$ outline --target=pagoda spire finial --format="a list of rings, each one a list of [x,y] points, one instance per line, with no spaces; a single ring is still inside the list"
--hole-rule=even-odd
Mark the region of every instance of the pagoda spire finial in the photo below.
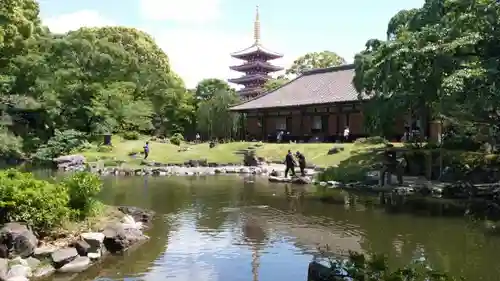
[[[261,37],[260,34],[260,20],[259,11],[259,7],[257,4],[256,8],[256,12],[254,26],[254,36],[255,44],[259,44],[260,42]]]

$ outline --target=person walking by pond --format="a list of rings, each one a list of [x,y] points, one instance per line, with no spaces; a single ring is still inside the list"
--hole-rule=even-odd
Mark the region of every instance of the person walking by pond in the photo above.
[[[306,160],[304,155],[298,151],[296,153],[296,157],[297,157],[300,170],[301,176],[304,177],[306,176],[305,171],[306,164]]]
[[[285,166],[286,164],[285,173],[285,178],[287,177],[289,172],[291,172],[291,176],[293,177],[296,176],[294,168],[295,168],[296,163],[291,151],[292,150],[288,150],[288,152],[285,158]]]
[[[149,142],[146,142],[143,148],[144,156],[145,161],[148,158],[149,154]]]

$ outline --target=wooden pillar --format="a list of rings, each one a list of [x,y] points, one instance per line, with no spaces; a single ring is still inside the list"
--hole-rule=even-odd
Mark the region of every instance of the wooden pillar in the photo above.
[[[340,128],[341,126],[340,121],[342,114],[342,106],[338,105],[337,106],[337,119],[336,117],[337,125],[337,131],[336,133],[337,137],[341,134],[341,130]]]
[[[304,112],[305,114],[304,110],[301,110],[300,115],[301,113],[300,128],[300,134],[302,138],[304,135]]]
[[[241,113],[240,118],[240,132],[241,130],[240,136],[240,140],[242,140],[246,141],[247,134],[246,125],[246,113]]]
[[[262,141],[266,140],[266,133],[265,135],[266,129],[266,125],[267,127],[266,122],[267,114],[264,113],[261,118],[261,139]]]

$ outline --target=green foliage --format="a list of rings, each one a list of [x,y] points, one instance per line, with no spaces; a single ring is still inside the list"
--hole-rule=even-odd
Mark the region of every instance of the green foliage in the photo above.
[[[376,281],[449,281],[463,280],[451,277],[444,273],[432,269],[423,257],[416,259],[406,266],[395,270],[390,269],[387,257],[383,255],[374,255],[369,258],[362,254],[351,252],[349,258],[344,260],[329,258],[331,270],[331,276],[330,280],[335,281],[342,281],[346,280],[359,281],[367,280]]]
[[[180,133],[176,133],[171,137],[170,138],[170,142],[175,145],[180,146],[183,141],[184,141],[184,137]]]
[[[264,85],[266,92],[269,92],[274,90],[289,82],[290,80],[287,78],[283,76],[280,76],[275,79],[273,79],[267,80],[265,84]]]
[[[113,147],[108,145],[102,145],[97,147],[97,152],[101,152],[108,153],[113,151]]]
[[[59,185],[50,183],[46,181],[35,179],[31,173],[24,173],[11,169],[10,170],[0,171],[0,201],[0,224],[11,221],[24,221],[38,230],[46,230],[59,225],[63,221],[69,218],[70,210],[68,206],[69,200],[69,196],[65,188]]]
[[[201,81],[200,81],[196,87],[195,93],[196,97],[200,100],[208,100],[214,97],[217,93],[221,92],[230,91],[231,89],[227,82],[224,81],[219,79],[213,78],[209,79],[205,79]]]
[[[47,143],[42,145],[37,151],[33,157],[35,159],[41,161],[49,161],[56,157],[66,154],[68,154],[72,151],[81,147],[85,144],[86,137],[83,133],[73,130],[60,131],[56,130],[54,136]]]
[[[0,158],[8,160],[9,159],[19,159],[23,158],[23,154],[22,139],[15,136],[5,128],[0,127]]]
[[[96,197],[99,193],[102,187],[102,183],[99,177],[91,173],[83,172],[78,172],[64,179],[61,184],[66,188],[69,195],[69,207],[77,212],[78,216],[83,218],[91,214],[97,203]]]
[[[308,70],[338,66],[346,63],[345,59],[341,57],[335,53],[330,51],[324,51],[318,52],[308,53],[300,57],[295,60],[290,68],[286,70],[286,75],[299,75]]]
[[[125,140],[139,140],[140,136],[141,135],[137,132],[133,131],[127,131],[122,134],[124,135],[122,135]]]
[[[168,57],[147,33],[131,28],[119,27],[84,28],[64,34],[52,34],[40,25],[38,4],[31,0],[13,0],[0,3],[0,52],[2,56],[0,63],[0,124],[7,126],[12,134],[21,138],[24,152],[36,152],[35,159],[47,159],[68,151],[67,147],[58,148],[54,141],[57,131],[78,131],[90,139],[104,133],[116,133],[129,132],[168,134],[176,132],[184,133],[184,129],[192,127],[194,115],[194,95],[187,91],[183,82],[170,68]],[[16,151],[14,138],[2,138],[5,142],[1,153]]]
[[[389,21],[386,40],[371,39],[367,41],[365,50],[358,54],[355,58],[356,73],[353,82],[359,92],[374,102],[368,125],[379,134],[383,133],[385,125],[390,124],[392,119],[402,113],[408,113],[411,118],[419,117],[423,118],[427,117],[450,121],[465,130],[475,129],[476,133],[484,136],[483,141],[490,142],[498,136],[500,113],[497,109],[500,105],[500,97],[497,86],[500,78],[498,74],[500,53],[497,47],[500,33],[500,5],[494,1],[482,0],[477,1],[461,0],[444,0],[442,1],[426,1],[422,8],[400,11]],[[380,106],[383,101],[386,105]]]
[[[366,173],[370,171],[370,168],[366,166],[357,165],[353,163],[348,163],[350,164],[345,164],[338,167],[330,167],[325,170],[318,175],[318,181],[336,181],[344,183],[347,183],[361,181],[366,178]]]
[[[387,139],[384,138],[379,136],[376,136],[374,137],[360,138],[355,141],[354,144],[357,145],[372,145],[387,144],[389,143]]]
[[[237,103],[239,99],[237,95],[232,89],[228,91],[221,91],[216,93],[211,99],[202,101],[199,104],[196,114],[198,122],[197,123],[197,130],[204,136],[210,139],[214,138],[225,139],[233,139],[237,132],[239,119],[239,115],[229,111],[230,106]]]

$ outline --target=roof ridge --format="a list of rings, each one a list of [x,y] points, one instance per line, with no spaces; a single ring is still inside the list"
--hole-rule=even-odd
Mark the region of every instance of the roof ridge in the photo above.
[[[318,74],[330,72],[334,72],[338,71],[354,69],[356,65],[352,64],[344,64],[342,65],[329,67],[323,68],[318,68],[304,71],[301,75],[301,76]]]

